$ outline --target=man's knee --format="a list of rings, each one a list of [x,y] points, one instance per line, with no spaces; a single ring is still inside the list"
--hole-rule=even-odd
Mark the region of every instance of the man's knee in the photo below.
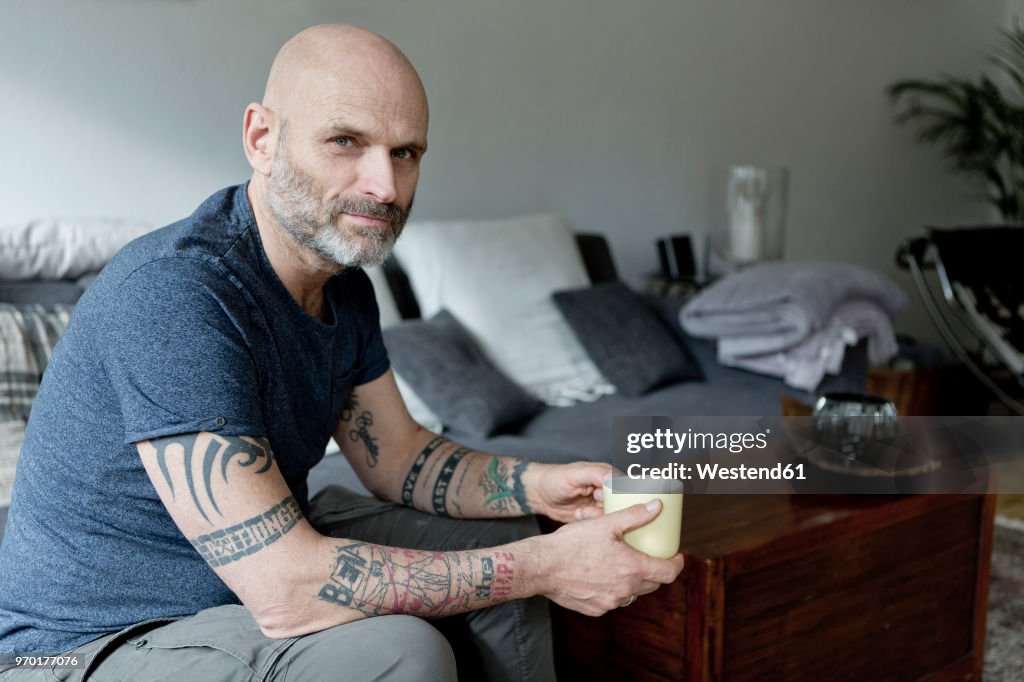
[[[339,626],[299,638],[282,657],[277,667],[279,679],[374,679],[444,682],[457,680],[455,658],[452,649],[443,635],[425,620],[405,615],[375,617]]]
[[[455,656],[446,638],[434,627],[424,620],[411,616],[397,615],[372,619],[381,622],[383,630],[387,632],[388,641],[402,654],[394,679],[425,680],[457,680]]]

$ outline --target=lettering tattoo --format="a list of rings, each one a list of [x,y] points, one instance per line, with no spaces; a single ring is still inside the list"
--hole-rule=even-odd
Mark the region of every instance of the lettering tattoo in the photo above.
[[[157,463],[174,500],[176,493],[168,464],[168,455],[180,448],[187,487],[194,505],[208,523],[212,523],[207,512],[208,507],[223,517],[213,493],[214,470],[219,467],[220,476],[226,484],[228,477],[228,466],[235,457],[245,457],[238,461],[239,466],[246,468],[256,466],[254,473],[262,474],[269,470],[274,462],[269,442],[266,438],[226,437],[206,432],[200,440],[200,434],[194,433],[157,439],[150,442],[156,450]]]
[[[434,484],[432,496],[432,503],[434,512],[438,515],[443,516],[449,516],[447,509],[447,496],[451,480],[460,461],[465,455],[469,453],[469,448],[459,448],[447,460],[441,470]]]
[[[438,436],[429,442],[416,458],[402,485],[402,503],[407,506],[412,506],[414,489],[417,481],[420,477],[423,467],[432,454],[442,445],[451,441],[442,436]]]
[[[272,544],[291,530],[302,516],[300,508],[294,497],[290,495],[266,511],[243,522],[189,540],[211,567],[218,567],[241,559],[255,553]]]
[[[494,457],[479,478],[479,485],[485,494],[484,506],[492,508],[500,512],[516,512],[516,504],[519,511],[525,514],[529,514],[531,510],[526,498],[525,489],[522,482],[522,476],[528,465],[528,461],[521,458],[516,458],[512,467],[505,460]]]
[[[356,609],[368,615],[403,613],[425,616],[445,615],[471,609],[479,603],[490,603],[507,600],[512,597],[515,553],[499,551],[470,551],[445,553],[393,548],[358,542],[347,542],[336,546],[330,577],[316,596],[323,601]]]
[[[376,466],[379,460],[379,452],[378,439],[371,435],[369,429],[374,423],[373,413],[367,409],[355,417],[355,411],[359,404],[354,392],[349,395],[340,417],[345,421],[354,423],[348,434],[350,440],[355,443],[362,443],[366,452],[367,465],[372,468]]]

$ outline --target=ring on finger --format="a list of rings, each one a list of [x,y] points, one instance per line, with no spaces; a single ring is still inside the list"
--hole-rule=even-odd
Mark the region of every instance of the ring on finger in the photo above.
[[[631,595],[626,601],[620,604],[620,608],[624,608],[629,606],[635,602],[637,598],[637,595]]]

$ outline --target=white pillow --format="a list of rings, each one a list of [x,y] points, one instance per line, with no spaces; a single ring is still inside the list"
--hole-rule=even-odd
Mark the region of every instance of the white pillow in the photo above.
[[[382,268],[378,266],[364,269],[373,286],[379,311],[380,327],[385,328],[401,322],[401,316],[389,286]],[[425,428],[439,434],[443,428],[440,418],[423,402],[400,376],[395,372],[396,382],[408,410],[413,419]]]
[[[69,279],[100,270],[118,250],[130,241],[151,230],[152,226],[141,222],[113,219],[39,219],[23,223],[0,226],[0,279]]]
[[[373,286],[377,303],[381,328],[385,328],[401,322],[401,316],[382,267],[377,266],[364,269]]]
[[[424,319],[446,308],[473,334],[496,367],[536,396],[550,405],[565,405],[613,392],[615,388],[602,377],[550,298],[554,291],[589,286],[589,281],[573,235],[566,221],[557,215],[537,215],[501,220],[479,221],[423,222],[408,224],[394,252],[409,276]]]

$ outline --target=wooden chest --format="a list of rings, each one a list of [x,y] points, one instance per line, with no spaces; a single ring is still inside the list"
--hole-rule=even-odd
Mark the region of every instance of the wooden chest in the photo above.
[[[692,495],[685,498],[682,545],[688,565],[677,582],[596,620],[554,607],[556,659],[561,680],[725,680],[733,682],[968,680],[981,678],[994,507],[993,495],[844,496]]]

